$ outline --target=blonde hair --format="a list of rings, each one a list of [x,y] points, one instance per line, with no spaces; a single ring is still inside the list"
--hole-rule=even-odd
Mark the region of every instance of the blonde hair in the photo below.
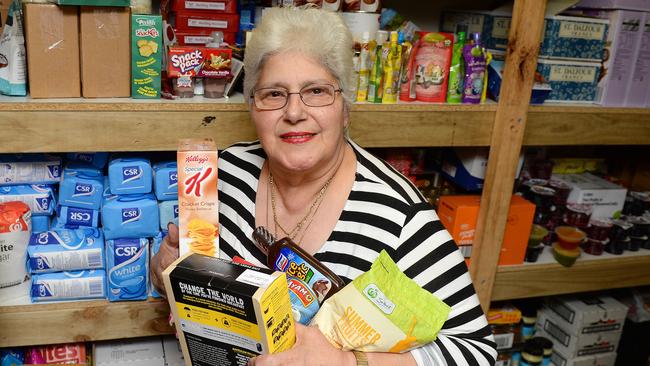
[[[260,22],[256,27],[246,48],[244,62],[245,77],[244,82],[244,94],[249,104],[249,97],[259,78],[260,72],[264,66],[265,62],[270,56],[285,52],[298,52],[319,61],[334,77],[338,82],[347,103],[351,103],[354,99],[351,93],[353,78],[352,60],[353,56],[353,41],[350,31],[339,14],[310,7],[287,7],[285,8],[273,8],[266,10]]]

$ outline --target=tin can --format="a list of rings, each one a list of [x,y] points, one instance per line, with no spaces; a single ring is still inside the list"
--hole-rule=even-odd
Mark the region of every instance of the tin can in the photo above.
[[[356,12],[360,11],[365,12],[377,12],[377,13],[381,12],[381,0],[342,0],[343,2],[342,7],[344,12]]]

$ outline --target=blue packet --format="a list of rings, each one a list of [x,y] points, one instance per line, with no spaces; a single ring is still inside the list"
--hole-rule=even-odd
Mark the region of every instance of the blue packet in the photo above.
[[[139,195],[122,195],[112,196],[104,200],[102,211],[102,222],[106,239],[131,238],[153,237],[159,232],[159,212],[157,202],[153,194],[141,194]]]
[[[111,193],[120,195],[125,194],[144,194],[152,192],[152,169],[149,160],[140,158],[120,158],[112,160],[109,164],[108,173],[110,189]]]
[[[31,297],[33,302],[47,301],[104,298],[106,297],[106,274],[104,270],[92,270],[88,271],[78,271],[60,272],[36,274],[32,276]]]
[[[108,283],[108,301],[143,300],[147,299],[148,294],[149,272],[148,268],[149,258],[149,241],[145,238],[138,238],[134,239],[121,239],[109,240],[106,242]]]
[[[104,188],[103,183],[103,176],[94,176],[86,175],[86,173],[80,172],[72,176],[68,175],[64,178],[60,185],[59,198],[59,204],[66,206],[81,208],[86,208],[96,210],[100,209],[101,205]]]
[[[161,162],[163,163],[158,163],[153,166],[154,184],[154,191],[157,199],[161,201],[174,200],[178,199],[177,162]]]
[[[30,185],[0,186],[0,203],[12,201],[23,201],[30,209],[33,216],[43,215],[48,216],[53,214],[56,204],[53,186],[45,184],[34,184]]]
[[[58,206],[57,211],[56,226],[60,227],[62,226],[67,228],[88,227],[98,227],[99,221],[99,210],[64,206]]]
[[[28,258],[28,265],[30,272],[34,274],[61,271],[96,269],[104,268],[104,240],[102,232],[98,229],[91,228],[73,230],[69,229],[55,230],[32,234],[27,248]]]

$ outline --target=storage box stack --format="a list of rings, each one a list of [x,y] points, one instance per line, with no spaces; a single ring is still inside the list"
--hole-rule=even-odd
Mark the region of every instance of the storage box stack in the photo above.
[[[608,366],[613,366],[616,358],[616,351],[621,334],[628,308],[610,296],[590,296],[580,297],[551,298],[539,313],[536,329],[536,334],[549,338],[553,341],[553,349],[552,362],[557,366],[599,365]]]
[[[140,158],[116,158],[109,163],[108,172],[109,191],[105,192],[102,209],[102,219],[106,243],[108,297],[110,301],[137,300],[146,299],[148,295],[149,277],[149,239],[158,235],[160,225],[158,203],[152,192],[153,179],[151,163],[146,159]]]
[[[211,35],[215,31],[219,31],[223,32],[225,43],[234,44],[236,40],[236,35],[239,29],[239,16],[237,13],[237,0],[174,0],[172,4],[172,9],[175,14],[175,29],[177,41],[181,45],[204,45],[213,41]]]

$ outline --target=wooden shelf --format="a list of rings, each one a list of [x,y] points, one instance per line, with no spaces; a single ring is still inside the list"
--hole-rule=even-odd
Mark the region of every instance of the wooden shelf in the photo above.
[[[219,149],[236,142],[256,139],[254,127],[250,121],[247,107],[240,96],[228,102],[197,98],[175,101],[158,100],[150,101],[123,99],[86,100],[82,99],[62,100],[30,100],[26,98],[0,98],[0,126],[5,136],[12,136],[0,146],[0,153],[25,152],[116,151],[155,151],[176,150],[178,138],[211,136],[216,139]],[[354,104],[351,113],[351,134],[354,140],[365,147],[468,146],[489,146],[496,104],[472,106],[422,104],[414,103],[394,105]]]
[[[151,299],[147,301],[121,302],[111,303],[105,300],[39,304],[0,307],[0,347],[6,347],[73,342],[80,342],[137,337],[167,334],[173,333],[173,328],[168,325],[169,306],[166,301]]]
[[[617,256],[605,254],[600,258],[583,254],[583,257],[591,257],[592,261],[579,259],[572,267],[564,267],[557,263],[534,263],[510,266],[500,266],[497,271],[492,296],[492,301],[544,296],[646,285],[650,285],[650,251],[642,249],[638,252],[630,253],[626,252],[623,256]]]

